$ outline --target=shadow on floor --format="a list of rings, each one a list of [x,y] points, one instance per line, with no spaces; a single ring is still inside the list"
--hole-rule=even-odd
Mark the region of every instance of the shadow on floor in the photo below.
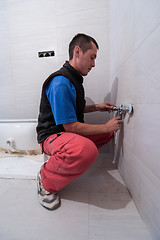
[[[81,202],[105,209],[114,210],[125,208],[127,204],[131,201],[131,197],[126,187],[122,182],[121,184],[121,179],[119,175],[118,170],[111,170],[104,167],[91,167],[85,174],[71,183],[62,190],[60,191],[60,195],[63,203],[63,199],[68,200],[74,201]],[[114,176],[110,173],[113,171],[115,176]]]

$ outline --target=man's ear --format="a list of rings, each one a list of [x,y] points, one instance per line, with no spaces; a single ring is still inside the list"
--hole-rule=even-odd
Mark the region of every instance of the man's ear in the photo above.
[[[75,56],[78,57],[79,57],[79,56],[81,53],[82,52],[80,47],[79,46],[75,46],[74,51]]]

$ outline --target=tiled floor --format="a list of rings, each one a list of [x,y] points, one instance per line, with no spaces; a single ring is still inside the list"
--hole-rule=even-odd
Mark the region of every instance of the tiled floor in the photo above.
[[[100,156],[88,171],[82,176],[63,189],[60,193],[62,200],[62,206],[58,209],[54,211],[48,211],[41,206],[37,200],[36,187],[36,174],[42,162],[24,157],[0,158],[0,240],[60,240],[146,240],[151,239],[147,230],[118,172],[114,167],[109,156],[101,154]],[[13,179],[7,179],[8,176]]]

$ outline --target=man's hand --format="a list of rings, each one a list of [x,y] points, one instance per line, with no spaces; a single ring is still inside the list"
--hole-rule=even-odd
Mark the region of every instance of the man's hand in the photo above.
[[[122,121],[120,116],[119,116],[117,117],[116,117],[110,120],[105,124],[107,129],[107,132],[112,132],[116,131],[120,129],[121,123],[124,121]]]
[[[115,105],[109,102],[103,102],[105,103],[96,104],[97,111],[106,111],[111,112],[113,107],[115,107]]]

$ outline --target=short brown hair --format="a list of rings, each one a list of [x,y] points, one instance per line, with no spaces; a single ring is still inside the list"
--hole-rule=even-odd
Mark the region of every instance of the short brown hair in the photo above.
[[[69,45],[69,59],[70,61],[73,57],[73,53],[75,46],[79,46],[84,54],[87,50],[92,48],[92,46],[91,42],[93,42],[96,46],[98,50],[99,48],[98,44],[95,39],[90,36],[87,35],[82,33],[78,33],[78,34],[74,36]]]

